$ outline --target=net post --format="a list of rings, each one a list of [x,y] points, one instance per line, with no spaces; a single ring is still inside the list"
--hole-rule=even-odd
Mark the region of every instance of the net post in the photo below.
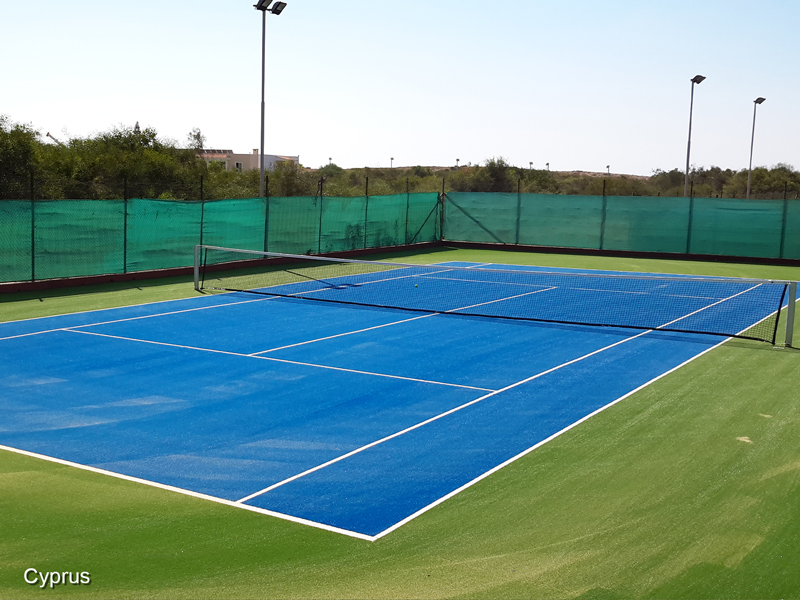
[[[791,282],[789,285],[787,316],[786,324],[785,343],[785,347],[792,347],[793,343],[793,330],[796,311],[797,293],[797,282]]]
[[[200,251],[202,247],[201,245],[195,245],[194,250],[194,287],[195,291],[200,292],[200,280],[199,276],[200,268]]]

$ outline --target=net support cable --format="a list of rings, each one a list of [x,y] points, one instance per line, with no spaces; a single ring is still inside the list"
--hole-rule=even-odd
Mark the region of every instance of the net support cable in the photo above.
[[[771,280],[593,272],[553,272],[534,270],[409,264],[242,250],[213,246],[196,246],[195,251],[195,289],[253,293],[281,297],[409,311],[577,325],[671,331],[753,339],[775,344],[784,302],[788,299],[786,344],[791,345],[797,283]]]

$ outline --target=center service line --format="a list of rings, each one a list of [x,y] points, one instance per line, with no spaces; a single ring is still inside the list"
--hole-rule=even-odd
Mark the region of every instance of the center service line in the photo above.
[[[383,324],[371,327],[342,333],[315,339],[266,350],[250,354],[247,356],[257,357],[268,353],[318,342],[360,333],[431,317],[441,314],[457,314],[457,311],[465,310],[494,303],[552,290],[557,288],[551,287],[538,290],[476,304],[452,309],[440,312],[434,312],[424,315]]]

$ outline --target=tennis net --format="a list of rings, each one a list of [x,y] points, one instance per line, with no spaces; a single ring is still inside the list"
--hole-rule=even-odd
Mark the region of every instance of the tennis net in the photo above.
[[[456,264],[420,265],[274,253],[197,245],[195,249],[195,286],[197,290],[241,291],[280,297],[423,312],[568,324],[698,333],[761,340],[775,345],[782,307],[787,299],[792,309],[797,285],[784,281],[576,271],[554,272],[525,267],[460,266]]]

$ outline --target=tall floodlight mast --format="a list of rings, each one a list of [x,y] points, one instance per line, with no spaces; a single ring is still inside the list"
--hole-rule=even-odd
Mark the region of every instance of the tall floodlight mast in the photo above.
[[[754,138],[756,118],[756,112],[758,105],[762,104],[766,99],[762,97],[758,97],[754,102],[754,109],[752,129],[751,140],[750,156],[748,172],[748,180],[746,194],[746,199],[749,199],[751,190],[752,163],[754,142]]]
[[[262,66],[261,73],[262,77],[261,90],[261,115],[260,148],[259,166],[260,172],[260,197],[265,197],[264,133],[265,129],[265,67],[266,25],[266,16],[267,12],[279,16],[286,6],[286,2],[276,2],[270,7],[272,0],[259,0],[253,7],[262,12]]]
[[[689,175],[690,161],[691,139],[692,124],[693,102],[694,88],[695,84],[700,84],[706,77],[701,75],[697,75],[690,80],[692,84],[691,89],[690,109],[689,128],[685,177],[684,197],[688,196],[689,192]]]

